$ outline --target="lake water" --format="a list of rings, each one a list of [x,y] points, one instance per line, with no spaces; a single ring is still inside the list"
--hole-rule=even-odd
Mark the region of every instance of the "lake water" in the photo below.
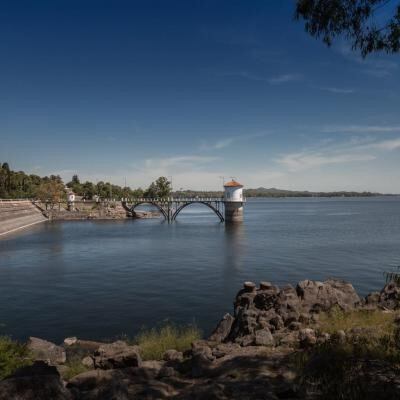
[[[29,336],[37,336],[57,341],[72,335],[90,339],[110,339],[122,334],[134,335],[141,327],[151,327],[167,319],[180,324],[195,322],[207,334],[225,312],[231,312],[234,296],[245,280],[259,281],[266,280],[282,285],[305,279],[323,280],[331,276],[350,280],[361,294],[381,288],[384,283],[383,272],[400,264],[400,197],[381,198],[299,199],[257,199],[248,201],[245,207],[245,220],[242,225],[232,226],[219,223],[215,215],[204,206],[188,207],[179,216],[177,221],[170,225],[160,220],[89,221],[40,224],[28,230],[0,241],[0,334],[9,334],[22,340]]]

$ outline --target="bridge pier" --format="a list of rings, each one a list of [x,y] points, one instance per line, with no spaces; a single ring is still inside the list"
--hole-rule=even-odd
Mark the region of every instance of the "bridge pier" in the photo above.
[[[225,202],[225,221],[229,223],[242,222],[243,220],[243,202]]]

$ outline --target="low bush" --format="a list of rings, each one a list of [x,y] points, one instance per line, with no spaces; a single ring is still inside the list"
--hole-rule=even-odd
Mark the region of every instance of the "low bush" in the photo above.
[[[15,372],[18,368],[29,365],[32,363],[31,355],[25,344],[17,342],[6,336],[0,336],[0,379],[2,379],[9,375]]]
[[[91,369],[82,364],[82,362],[81,358],[77,357],[67,361],[68,362],[64,365],[68,368],[62,373],[62,377],[67,380],[68,380],[79,374],[90,370]]]
[[[189,325],[191,326],[180,327],[170,324],[166,324],[160,327],[142,331],[135,337],[134,341],[140,348],[141,357],[145,360],[161,360],[164,352],[170,349],[174,349],[182,352],[191,348],[191,344],[192,342],[201,338],[200,330],[195,326]]]

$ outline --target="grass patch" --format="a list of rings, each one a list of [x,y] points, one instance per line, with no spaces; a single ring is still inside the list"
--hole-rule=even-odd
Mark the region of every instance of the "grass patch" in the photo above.
[[[357,310],[346,312],[336,307],[326,313],[322,313],[319,318],[318,327],[320,331],[332,334],[340,330],[348,332],[355,328],[367,329],[374,332],[377,336],[389,335],[393,334],[395,329],[395,318],[399,315],[396,313],[388,313],[377,310]]]
[[[0,380],[13,373],[19,368],[25,366],[30,365],[32,361],[31,355],[25,344],[17,342],[6,336],[0,336]]]
[[[195,326],[189,325],[191,326],[179,327],[171,324],[167,324],[160,327],[142,331],[135,337],[134,341],[140,348],[141,357],[145,360],[161,360],[164,352],[170,349],[174,349],[182,352],[191,348],[191,344],[192,342],[201,338],[201,331]]]
[[[395,321],[398,313],[388,313],[377,310],[358,310],[346,312],[336,308],[327,313],[320,315],[317,329],[331,334],[331,340],[305,351],[296,352],[292,359],[293,365],[298,373],[300,386],[307,395],[313,398],[322,398],[326,400],[346,399],[351,400],[374,400],[378,398],[393,399],[398,398],[394,386],[389,380],[385,383],[374,378],[382,375],[391,374],[396,375],[400,374],[400,328]],[[344,338],[336,333],[341,330],[347,334]],[[384,397],[378,397],[384,393]]]
[[[82,364],[81,358],[76,357],[68,361],[65,365],[68,368],[62,375],[64,379],[68,380],[79,374],[90,370],[91,369]]]

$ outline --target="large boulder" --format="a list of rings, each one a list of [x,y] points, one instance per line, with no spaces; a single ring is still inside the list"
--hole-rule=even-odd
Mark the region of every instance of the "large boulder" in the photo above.
[[[60,376],[55,366],[49,366],[43,361],[37,361],[32,366],[24,367],[16,371],[12,376],[0,381],[0,400],[45,400],[49,399],[54,400],[72,400],[71,394],[64,386],[60,379]]]
[[[211,335],[209,339],[210,341],[223,342],[228,336],[231,330],[234,321],[234,317],[228,313],[223,316],[223,317],[220,321],[215,329]]]
[[[30,337],[27,345],[28,349],[32,352],[33,356],[36,360],[41,360],[46,362],[52,365],[57,365],[62,364],[66,362],[66,353],[64,348],[53,343],[39,338],[34,337]]]
[[[354,288],[350,283],[343,281],[334,279],[330,279],[324,282],[313,281],[307,280],[299,282],[296,288],[297,293],[301,301],[301,306],[304,311],[309,312],[314,312],[327,311],[333,307],[337,306],[344,310],[348,310],[352,309],[360,304],[361,300]]]
[[[388,282],[390,283],[386,284],[380,293],[380,296],[378,305],[385,308],[393,310],[398,309],[400,308],[400,286],[394,282]]]
[[[114,369],[130,367],[140,367],[142,362],[140,355],[138,346],[129,346],[126,342],[122,341],[117,341],[113,343],[101,345],[98,349],[94,354],[94,365],[96,369]]]
[[[265,328],[266,329],[259,330],[255,332],[255,345],[260,346],[273,346],[274,344],[274,339],[269,329]]]

